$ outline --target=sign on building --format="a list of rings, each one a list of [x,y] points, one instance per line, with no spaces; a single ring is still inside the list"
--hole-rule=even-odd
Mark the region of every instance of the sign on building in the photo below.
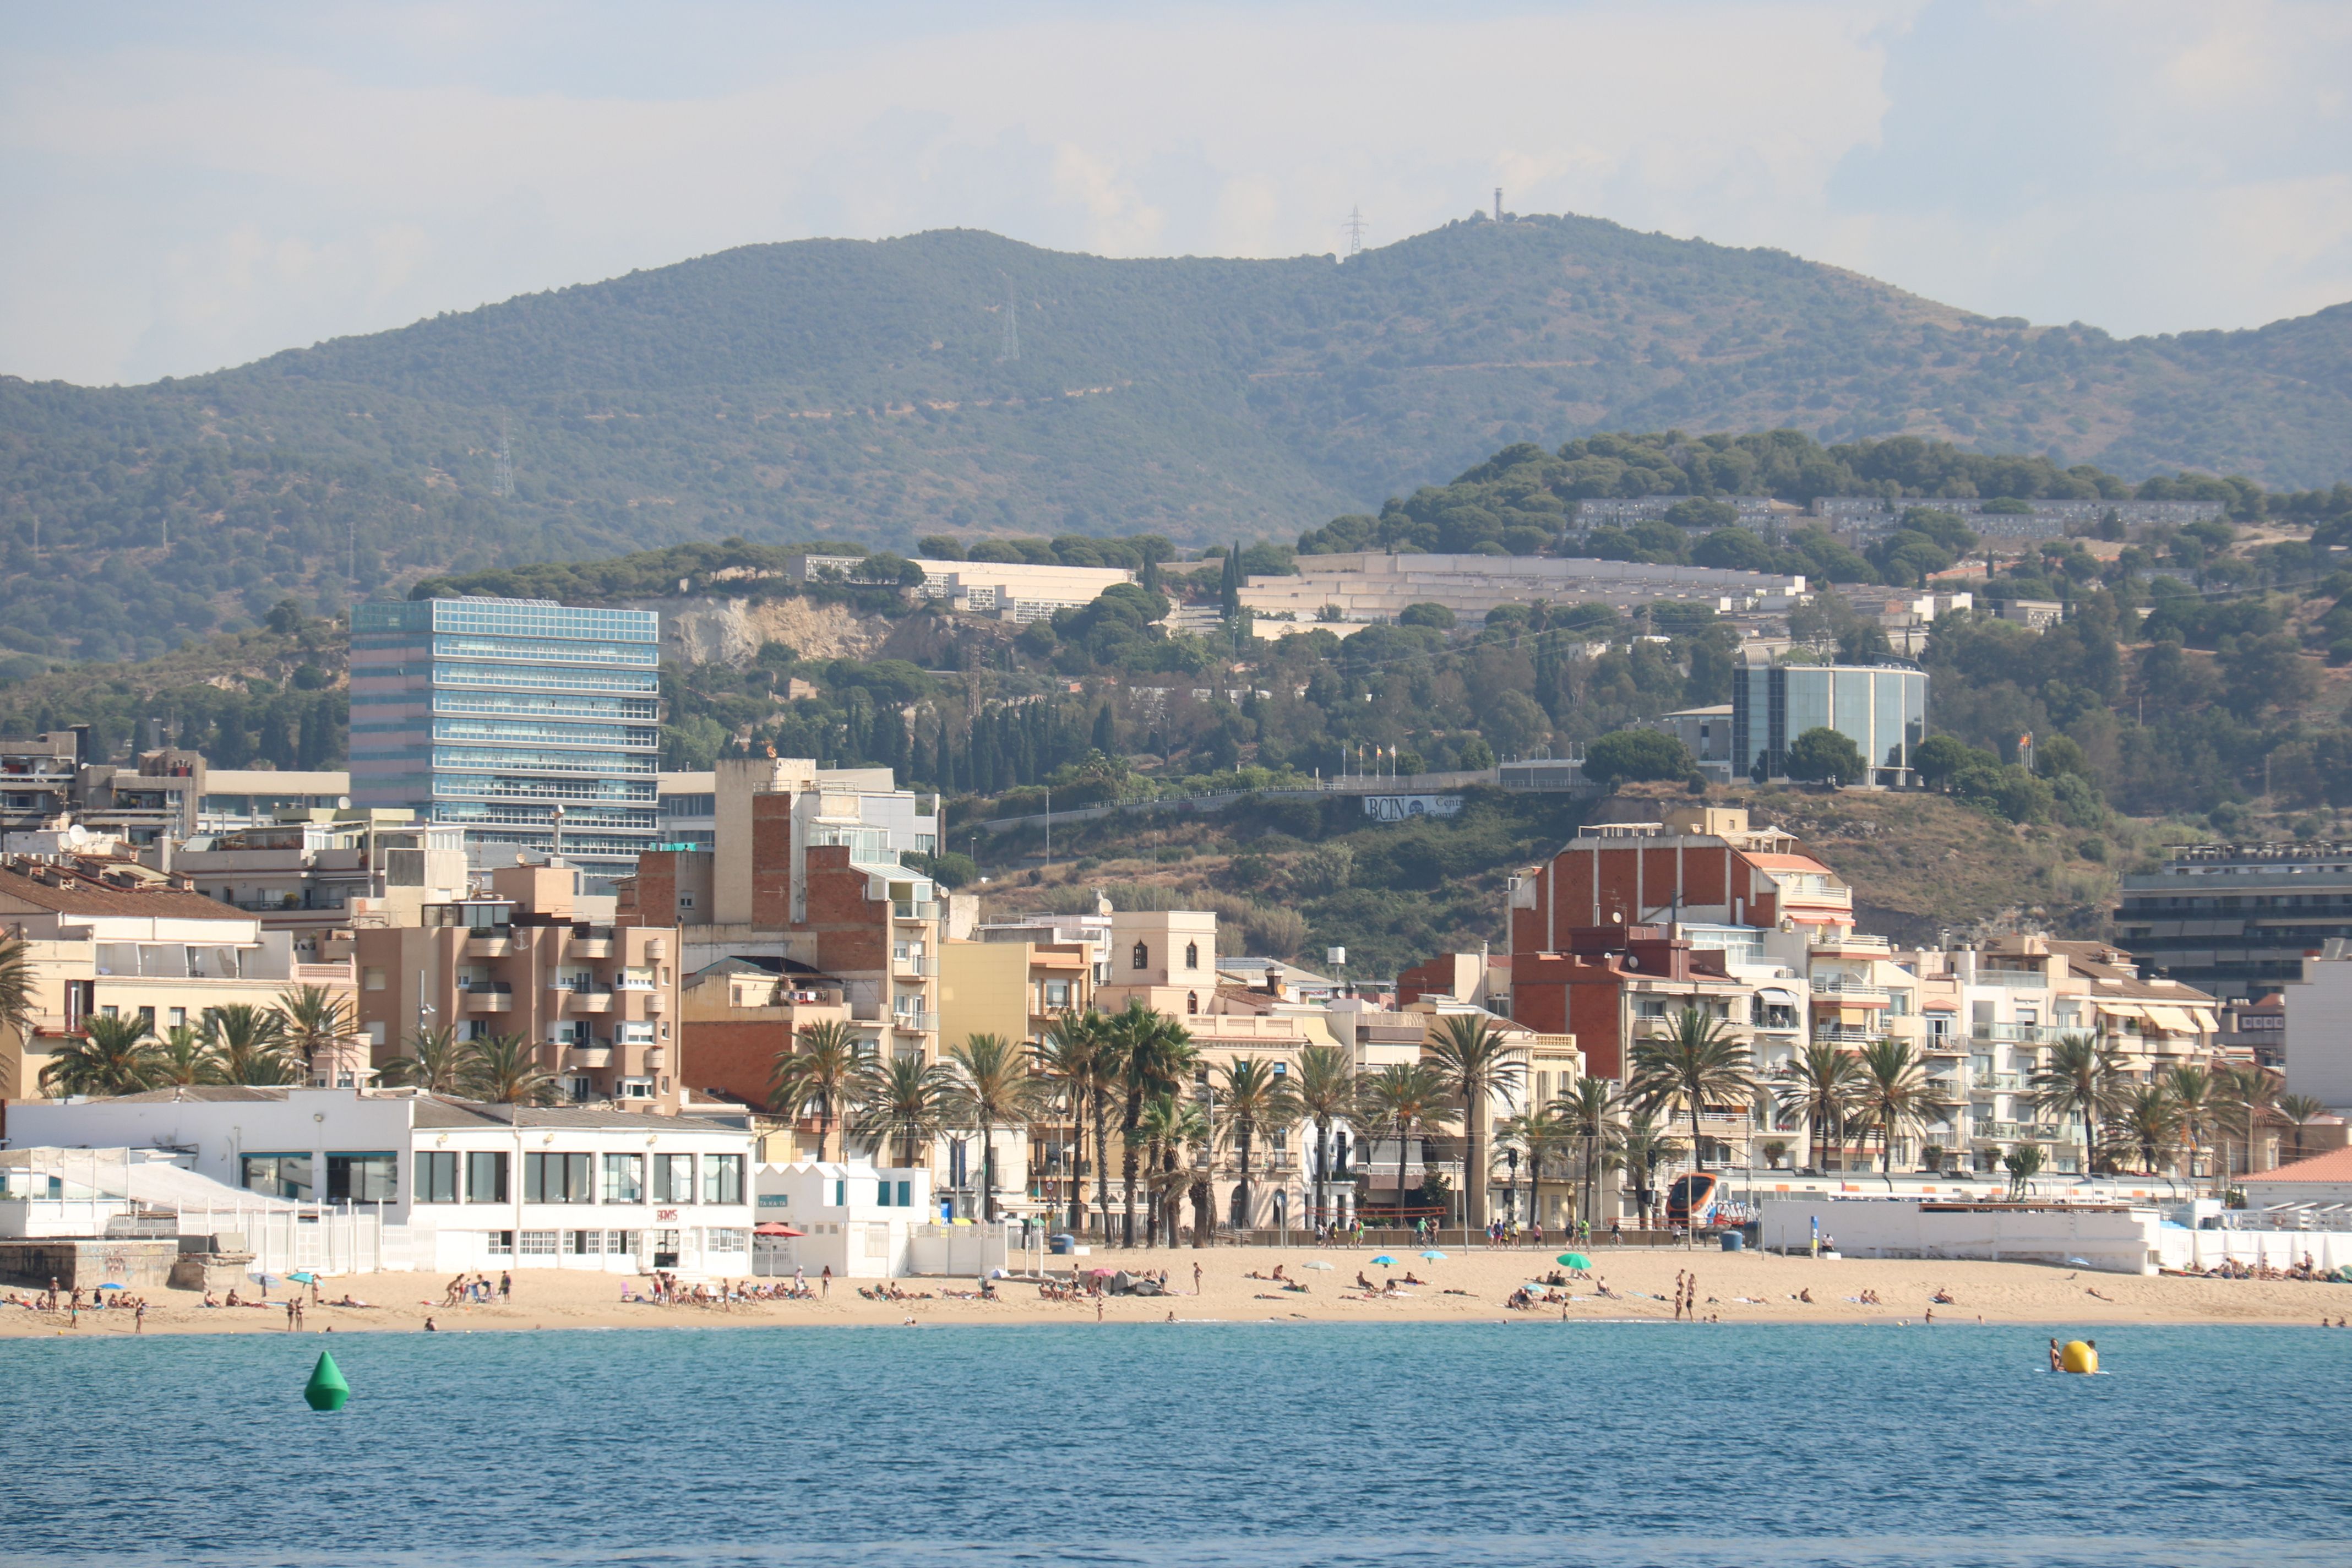
[[[1392,795],[1364,796],[1364,804],[1367,816],[1380,822],[1398,822],[1418,817],[1450,817],[1459,815],[1463,806],[1463,797],[1456,795]]]

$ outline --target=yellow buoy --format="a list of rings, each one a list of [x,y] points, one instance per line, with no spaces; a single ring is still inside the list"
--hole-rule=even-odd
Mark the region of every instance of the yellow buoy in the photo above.
[[[2060,1354],[2061,1366],[2064,1372],[2072,1373],[2095,1373],[2098,1370],[2098,1353],[2093,1345],[2082,1341],[2070,1341],[2062,1347]]]

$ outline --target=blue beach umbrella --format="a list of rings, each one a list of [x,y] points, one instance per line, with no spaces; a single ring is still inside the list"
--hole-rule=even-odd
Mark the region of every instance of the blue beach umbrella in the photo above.
[[[1395,1267],[1395,1261],[1392,1258],[1386,1255],[1380,1255],[1371,1259],[1371,1263],[1376,1266]]]
[[[1419,1255],[1423,1259],[1432,1261],[1444,1261],[1448,1256],[1442,1251],[1434,1249],[1423,1250]]]

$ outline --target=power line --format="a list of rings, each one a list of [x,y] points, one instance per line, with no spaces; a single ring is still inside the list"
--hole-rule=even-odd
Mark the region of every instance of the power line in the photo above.
[[[1362,238],[1366,226],[1359,206],[1351,206],[1350,214],[1342,225],[1349,237],[1348,257],[1353,258],[1360,254],[1362,248]]]

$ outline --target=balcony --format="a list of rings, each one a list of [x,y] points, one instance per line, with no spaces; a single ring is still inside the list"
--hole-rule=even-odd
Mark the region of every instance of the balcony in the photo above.
[[[894,902],[893,916],[894,920],[929,922],[940,919],[940,905],[935,901]]]
[[[511,987],[504,982],[488,984],[463,987],[460,991],[460,1008],[463,1013],[469,1016],[501,1014],[512,1009]]]
[[[2016,1074],[1991,1074],[1979,1073],[1970,1079],[1970,1089],[1981,1092],[2018,1092],[2028,1087],[2022,1076]]]
[[[657,1017],[666,1016],[667,1009],[667,996],[664,992],[653,991],[646,994],[645,1011],[648,1017]]]
[[[575,936],[568,946],[568,956],[584,960],[610,958],[613,951],[613,938],[610,932],[600,932],[585,936]]]
[[[613,1009],[615,994],[610,990],[574,989],[563,986],[554,986],[550,988],[554,994],[553,999],[566,1016],[600,1015],[610,1013]]]
[[[646,1047],[644,1054],[644,1071],[650,1074],[656,1074],[666,1070],[667,1047],[656,1045]]]
[[[1840,1025],[1820,1026],[1813,1030],[1813,1037],[1817,1040],[1843,1044],[1866,1044],[1882,1037],[1878,1032],[1864,1027]]]
[[[648,962],[659,962],[667,959],[667,939],[660,937],[648,938],[645,944],[645,954]]]
[[[1979,968],[1975,976],[1975,984],[2015,988],[2047,989],[2051,985],[2047,973],[2041,969],[2023,970]]]
[[[566,1068],[575,1070],[598,1070],[611,1068],[614,1057],[614,1047],[609,1042],[598,1042],[591,1045],[574,1045],[567,1049],[564,1059]]]
[[[890,1023],[894,1029],[903,1033],[936,1033],[939,1026],[939,1014],[929,1012],[908,1013],[895,1012],[891,1015]]]
[[[1923,1054],[1937,1056],[1965,1056],[1972,1054],[1971,1041],[1948,1033],[1927,1035],[1922,1047]]]
[[[936,973],[936,962],[924,952],[894,952],[892,963],[893,974],[907,977],[934,977]]]
[[[1889,990],[1884,986],[1834,978],[1816,978],[1811,984],[1815,1001],[1848,1005],[1885,1004],[1889,999]]]
[[[510,950],[510,939],[505,931],[494,933],[478,933],[469,935],[464,944],[464,956],[469,959],[488,959],[507,956]]]

